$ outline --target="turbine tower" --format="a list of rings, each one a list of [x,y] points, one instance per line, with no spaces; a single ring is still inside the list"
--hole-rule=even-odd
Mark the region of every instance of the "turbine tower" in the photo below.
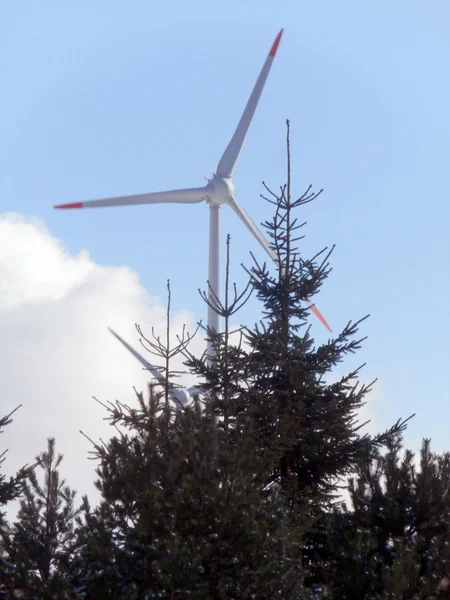
[[[200,187],[117,197],[65,204],[55,206],[56,209],[74,209],[162,203],[179,203],[186,204],[206,201],[209,206],[210,215],[209,234],[209,263],[208,274],[210,303],[213,296],[220,298],[220,209],[224,203],[233,210],[275,263],[279,257],[254,222],[236,200],[232,174],[237,161],[274,59],[283,33],[282,28],[274,41],[236,129],[228,145],[219,162],[215,173],[206,186]],[[220,333],[220,317],[212,307],[208,305],[208,328]],[[327,329],[331,332],[329,325],[316,307],[308,300],[312,311]],[[211,359],[213,355],[212,342],[208,342],[207,356]]]

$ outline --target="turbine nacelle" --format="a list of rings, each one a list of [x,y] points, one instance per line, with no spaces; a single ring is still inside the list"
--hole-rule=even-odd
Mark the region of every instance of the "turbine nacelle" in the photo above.
[[[188,392],[188,390],[179,388],[174,388],[176,389],[172,389],[170,393],[174,396],[181,407],[186,406],[192,402],[194,396],[198,394]]]
[[[210,206],[220,206],[223,204],[228,204],[235,199],[235,188],[231,176],[220,177],[214,174],[206,187],[207,193],[207,201]]]

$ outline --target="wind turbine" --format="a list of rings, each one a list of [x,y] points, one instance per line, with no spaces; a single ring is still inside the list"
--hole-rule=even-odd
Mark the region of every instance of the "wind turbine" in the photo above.
[[[165,389],[166,379],[161,373],[161,372],[152,365],[140,354],[126,342],[114,331],[110,328],[107,329],[119,340],[124,347],[128,349],[131,354],[148,370],[161,386],[162,385]],[[184,407],[194,396],[198,396],[200,394],[200,390],[194,386],[187,388],[176,388],[172,385],[170,385],[170,393],[181,407]]]
[[[55,206],[56,209],[74,209],[162,203],[179,203],[186,204],[206,201],[210,210],[209,241],[209,261],[208,276],[210,305],[214,296],[220,299],[220,208],[224,204],[229,206],[253,235],[275,263],[279,263],[277,255],[257,226],[236,200],[232,174],[240,153],[248,130],[274,59],[283,33],[282,28],[274,41],[233,136],[219,162],[215,173],[206,186],[200,187],[117,197],[65,204]],[[220,331],[220,316],[208,305],[208,326],[211,330]],[[329,325],[314,304],[308,300],[311,310],[327,329],[331,332]],[[211,358],[214,352],[211,341],[208,346],[207,355]]]

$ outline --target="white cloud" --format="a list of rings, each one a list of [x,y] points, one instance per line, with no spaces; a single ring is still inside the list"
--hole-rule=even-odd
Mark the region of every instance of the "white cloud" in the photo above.
[[[79,433],[80,428],[93,439],[110,436],[114,432],[104,420],[105,410],[92,399],[94,395],[103,401],[119,399],[127,404],[134,401],[133,385],[144,391],[149,378],[136,361],[107,331],[107,326],[111,326],[135,347],[139,348],[134,323],[138,322],[146,333],[153,327],[162,334],[165,320],[165,300],[149,296],[140,283],[136,273],[125,267],[105,267],[95,264],[86,252],[72,257],[49,232],[41,221],[27,219],[15,213],[0,216],[0,383],[1,415],[6,414],[19,404],[24,404],[0,438],[0,446],[9,450],[3,469],[8,476],[25,463],[31,463],[37,453],[46,449],[46,438],[55,436],[57,450],[65,455],[61,470],[69,485],[95,499],[93,484],[95,463],[86,459],[90,443]],[[193,315],[186,313],[173,314],[174,331],[179,330],[183,322],[193,332],[195,325]],[[202,339],[194,341],[196,351],[203,347]]]

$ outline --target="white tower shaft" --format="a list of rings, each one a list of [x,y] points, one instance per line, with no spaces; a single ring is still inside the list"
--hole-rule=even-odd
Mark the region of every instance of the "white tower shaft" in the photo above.
[[[214,298],[221,299],[220,291],[220,205],[216,205],[210,204],[209,208],[210,216],[209,239],[209,256],[208,279],[209,283],[208,290],[208,299],[210,304],[214,305]],[[208,319],[207,323],[209,328],[217,332],[221,332],[220,323],[220,315],[214,310],[213,306],[208,306]],[[210,361],[214,354],[214,349],[212,343],[208,340],[207,353]]]

